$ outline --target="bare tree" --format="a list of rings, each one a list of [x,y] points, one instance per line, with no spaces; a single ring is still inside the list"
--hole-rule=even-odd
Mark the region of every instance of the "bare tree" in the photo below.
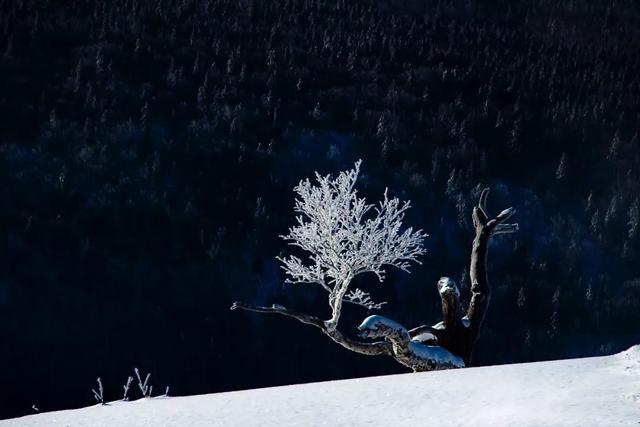
[[[487,272],[487,260],[489,244],[493,236],[512,233],[518,230],[518,224],[509,224],[505,222],[515,214],[515,209],[509,208],[502,211],[492,219],[487,213],[486,205],[489,189],[483,189],[478,205],[474,207],[472,217],[475,230],[475,235],[472,246],[470,265],[471,299],[465,315],[461,319],[460,294],[456,284],[453,280],[445,277],[438,282],[438,289],[442,303],[443,321],[433,326],[421,326],[408,331],[412,340],[444,347],[452,353],[462,358],[466,365],[470,364],[474,346],[477,340],[489,304],[491,293]]]
[[[409,202],[402,203],[396,198],[389,199],[385,190],[384,198],[377,207],[358,197],[355,187],[361,164],[359,160],[352,170],[340,173],[336,178],[316,174],[317,186],[305,179],[293,190],[299,195],[294,208],[299,214],[296,225],[283,238],[293,245],[310,253],[306,262],[295,256],[279,258],[289,283],[317,284],[327,291],[332,317],[325,321],[318,317],[294,311],[279,305],[267,307],[251,306],[236,302],[230,308],[266,313],[280,314],[316,327],[335,342],[352,351],[367,355],[386,355],[415,371],[422,371],[462,367],[470,363],[471,353],[489,302],[490,291],[486,274],[486,260],[488,244],[492,235],[517,231],[517,224],[503,224],[514,213],[514,209],[507,209],[491,220],[486,213],[487,189],[482,192],[479,205],[474,208],[473,217],[476,230],[471,259],[471,302],[465,317],[461,318],[458,287],[451,279],[443,278],[437,284],[442,301],[443,321],[433,326],[422,326],[409,330],[393,320],[377,315],[367,317],[359,327],[360,337],[371,341],[351,339],[337,329],[343,301],[378,310],[383,303],[374,303],[367,292],[357,289],[347,292],[352,279],[359,274],[371,272],[382,282],[385,274],[385,266],[394,266],[408,272],[410,262],[418,262],[417,257],[425,252],[422,246],[426,233],[411,228],[401,231],[404,213],[410,206]]]

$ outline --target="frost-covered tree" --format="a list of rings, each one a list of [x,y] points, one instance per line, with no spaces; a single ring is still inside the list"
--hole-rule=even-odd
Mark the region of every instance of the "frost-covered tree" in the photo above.
[[[327,292],[331,317],[326,320],[307,314],[296,312],[280,305],[268,307],[251,306],[236,302],[230,308],[285,315],[318,328],[337,343],[352,351],[368,355],[388,355],[415,371],[420,371],[462,367],[469,363],[472,350],[489,301],[489,289],[486,277],[486,256],[489,239],[492,235],[517,231],[517,224],[503,224],[514,213],[514,209],[507,209],[491,220],[487,215],[485,206],[488,189],[482,192],[480,205],[474,208],[473,218],[476,229],[470,273],[471,281],[471,301],[466,316],[461,318],[459,303],[460,292],[454,281],[448,278],[439,279],[438,288],[442,301],[444,320],[433,327],[423,326],[410,330],[390,319],[377,315],[367,317],[359,327],[361,338],[382,340],[373,342],[350,339],[337,329],[344,301],[371,309],[378,309],[385,303],[372,301],[370,294],[360,289],[349,289],[353,279],[362,273],[373,273],[380,282],[384,281],[386,268],[392,266],[408,272],[412,262],[419,263],[418,257],[425,253],[423,242],[427,235],[421,230],[403,229],[402,220],[411,203],[388,197],[386,189],[383,198],[377,205],[368,204],[364,198],[358,196],[355,186],[360,170],[361,161],[357,161],[353,170],[341,172],[337,177],[316,175],[316,181],[303,180],[293,189],[298,197],[295,202],[296,223],[282,239],[308,253],[305,260],[293,255],[278,258],[287,277],[286,282],[318,285]]]

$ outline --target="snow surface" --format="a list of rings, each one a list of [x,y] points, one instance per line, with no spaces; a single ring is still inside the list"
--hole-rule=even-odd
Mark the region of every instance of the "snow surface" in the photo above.
[[[418,335],[417,335],[412,338],[412,341],[417,342],[423,342],[431,340],[435,340],[436,338],[434,335],[429,332],[424,332]]]
[[[377,331],[382,328],[383,329],[391,329],[399,332],[400,333],[406,333],[407,331],[405,327],[397,322],[391,319],[378,315],[370,315],[362,321],[362,323],[358,326],[358,330],[363,331]]]
[[[465,367],[465,363],[461,358],[454,355],[443,347],[426,345],[419,342],[410,341],[408,347],[414,355],[423,360],[432,360],[436,365],[443,366],[453,366],[461,368]]]
[[[420,373],[366,378],[185,397],[145,399],[132,402],[120,402],[74,410],[45,413],[0,422],[0,426],[154,426],[202,427],[207,426],[431,426],[443,427],[454,426],[588,426],[607,427],[640,425],[640,345],[613,356]]]

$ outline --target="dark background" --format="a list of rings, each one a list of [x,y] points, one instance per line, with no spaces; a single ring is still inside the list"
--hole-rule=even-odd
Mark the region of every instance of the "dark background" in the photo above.
[[[439,321],[438,276],[449,275],[468,288],[466,272],[472,232],[469,214],[482,186],[491,186],[490,210],[515,206],[521,232],[495,241],[490,253],[490,274],[495,294],[476,354],[476,364],[494,364],[614,353],[640,341],[640,138],[640,4],[632,0],[467,0],[381,1],[359,0],[120,0],[108,1],[0,0],[0,418],[29,414],[34,403],[41,411],[93,404],[90,389],[100,375],[108,401],[122,397],[122,386],[135,367],[150,373],[155,395],[171,385],[171,394],[180,395],[404,372],[392,359],[366,357],[345,351],[311,328],[289,319],[227,310],[234,299],[259,304],[279,303],[322,316],[329,315],[325,292],[306,286],[282,285],[284,276],[273,258],[288,249],[279,238],[293,222],[293,185],[314,172],[335,173],[364,159],[360,190],[374,202],[388,185],[392,194],[414,202],[405,222],[429,232],[428,253],[410,275],[392,272],[383,286],[364,276],[356,283],[389,304],[380,312],[409,326]],[[367,311],[349,306],[340,324],[351,335]]]

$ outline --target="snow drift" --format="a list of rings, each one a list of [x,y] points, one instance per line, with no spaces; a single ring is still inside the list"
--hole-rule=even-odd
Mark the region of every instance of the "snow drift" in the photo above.
[[[132,402],[116,402],[103,406],[39,414],[0,422],[0,426],[180,426],[184,427],[219,426],[459,426],[633,426],[640,424],[640,346],[635,346],[625,352],[612,356],[453,370],[366,378],[185,397],[143,399]]]

